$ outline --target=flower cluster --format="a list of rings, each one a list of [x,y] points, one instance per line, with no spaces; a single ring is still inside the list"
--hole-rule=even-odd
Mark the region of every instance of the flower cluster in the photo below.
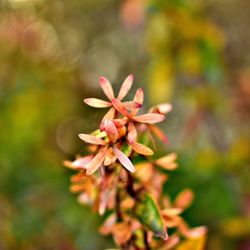
[[[100,123],[100,127],[91,134],[79,134],[80,139],[87,143],[90,155],[79,157],[74,162],[64,161],[65,166],[78,171],[72,178],[71,192],[80,192],[78,200],[82,203],[91,205],[101,215],[105,215],[105,219],[99,231],[104,235],[112,234],[115,242],[120,249],[137,250],[159,249],[163,250],[172,249],[179,245],[182,238],[191,239],[203,239],[206,231],[205,227],[201,227],[190,229],[180,214],[192,203],[193,193],[188,189],[184,190],[172,202],[163,192],[163,186],[168,178],[168,172],[176,168],[176,154],[172,153],[157,159],[152,159],[153,150],[145,144],[155,145],[153,134],[166,143],[168,141],[166,136],[155,124],[164,120],[167,113],[173,109],[169,103],[159,105],[152,108],[145,114],[139,114],[144,98],[143,90],[138,88],[132,101],[123,101],[133,84],[133,76],[129,75],[123,83],[116,98],[113,89],[110,83],[105,77],[101,77],[99,83],[108,101],[94,98],[88,98],[83,101],[93,108],[110,108]],[[167,229],[172,228],[170,235]]]

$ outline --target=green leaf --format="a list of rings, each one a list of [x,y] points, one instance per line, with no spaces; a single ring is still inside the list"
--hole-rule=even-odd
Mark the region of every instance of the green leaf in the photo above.
[[[158,208],[152,197],[148,194],[144,193],[139,196],[139,200],[135,208],[135,213],[137,217],[137,218],[145,227],[154,232],[155,236],[162,237],[165,241],[167,238],[167,232],[165,228],[164,227],[163,221]]]

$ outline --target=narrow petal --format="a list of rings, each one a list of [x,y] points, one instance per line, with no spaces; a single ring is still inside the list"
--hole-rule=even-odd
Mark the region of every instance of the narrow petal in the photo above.
[[[132,101],[126,101],[128,102],[124,102],[122,103],[126,109],[132,110],[133,109],[138,109],[142,107],[142,105],[136,102]]]
[[[68,161],[64,161],[64,165],[69,168],[74,169],[86,169],[87,164],[92,160],[93,156],[92,155],[88,155],[90,156],[81,157],[72,162]]]
[[[85,98],[84,101],[86,104],[92,107],[98,108],[102,108],[111,107],[112,105],[111,103],[100,99],[94,98]]]
[[[87,166],[87,170],[86,174],[89,175],[93,174],[95,171],[101,167],[105,158],[107,152],[107,148],[105,148],[96,155]]]
[[[144,97],[144,93],[142,89],[143,88],[139,88],[136,93],[133,100],[135,101],[133,102],[136,102],[142,105],[143,103]]]
[[[148,127],[150,130],[151,131],[161,140],[165,143],[168,143],[168,137],[164,134],[162,130],[156,126],[152,125],[148,125]]]
[[[144,93],[142,89],[143,88],[139,88],[136,93],[134,97],[133,101],[142,105],[143,103],[144,97]],[[135,116],[139,110],[139,108],[137,109],[132,110],[131,114],[133,115],[131,116]]]
[[[125,107],[118,99],[112,99],[112,103],[115,109],[119,112],[125,116],[130,117],[130,115],[126,108]]]
[[[134,79],[133,75],[129,75],[124,81],[121,87],[118,95],[118,99],[121,100],[125,97],[131,88],[131,87],[133,83],[133,79]]]
[[[131,146],[133,150],[142,155],[151,155],[155,153],[148,147],[140,143],[135,142],[135,143],[129,145]]]
[[[170,153],[172,154],[169,154],[156,160],[155,163],[156,164],[167,170],[173,170],[177,168],[177,165],[175,161],[177,157],[175,153]]]
[[[133,173],[134,171],[135,173],[135,168],[134,166],[127,156],[121,151],[118,148],[114,147],[113,148],[114,152],[118,159],[121,164],[128,170]]]
[[[117,158],[115,154],[114,153],[113,149],[111,148],[109,148],[104,161],[104,166],[108,166],[115,162]]]
[[[133,121],[134,120],[141,123],[146,123],[151,124],[158,123],[164,120],[165,118],[165,116],[160,114],[152,113],[148,113],[143,115],[133,117]]]
[[[193,194],[192,190],[188,189],[183,190],[181,193],[179,193],[175,200],[174,205],[175,207],[185,209],[190,206],[194,198],[194,194]]]
[[[104,129],[104,121],[106,120],[110,120],[114,119],[116,111],[112,106],[109,110],[104,116],[101,122],[100,129],[102,132]]]
[[[107,135],[110,140],[110,141],[114,143],[117,140],[118,136],[118,132],[116,127],[112,121],[113,120],[105,120],[104,123],[104,129]]]
[[[114,98],[114,94],[113,89],[110,82],[109,81],[109,80],[104,77],[100,77],[99,82],[101,87],[105,94],[110,100]]]
[[[169,103],[162,103],[164,104],[160,104],[156,107],[158,107],[158,110],[160,114],[166,114],[172,111],[172,105]]]
[[[128,127],[128,137],[127,135],[128,142],[132,144],[136,142],[137,136],[137,132],[133,122],[131,122],[133,121],[129,122]]]
[[[98,145],[106,145],[106,144],[103,140],[92,135],[84,134],[80,134],[78,135],[80,139],[88,143]]]

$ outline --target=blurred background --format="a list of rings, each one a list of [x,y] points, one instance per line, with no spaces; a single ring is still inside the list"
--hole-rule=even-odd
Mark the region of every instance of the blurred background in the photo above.
[[[110,79],[116,90],[129,73],[135,74],[134,88],[143,87],[146,93],[145,109],[161,102],[172,102],[174,109],[162,126],[171,141],[168,145],[158,144],[161,151],[178,153],[179,168],[172,174],[164,190],[173,197],[186,186],[195,191],[195,203],[183,214],[191,226],[207,225],[209,229],[207,250],[250,250],[250,244],[250,94],[250,2],[245,0],[78,0],[51,1],[46,0],[0,0],[0,250],[101,250],[113,246],[111,239],[101,237],[98,233],[99,217],[77,203],[75,195],[69,193],[69,178],[72,173],[62,166],[63,159],[71,159],[82,150],[83,146],[76,134],[95,129],[104,111],[97,111],[83,104],[83,97],[103,97],[98,85],[98,77],[103,75]]]

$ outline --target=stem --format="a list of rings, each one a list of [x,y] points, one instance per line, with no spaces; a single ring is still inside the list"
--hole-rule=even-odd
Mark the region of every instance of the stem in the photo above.
[[[145,250],[150,250],[151,249],[148,241],[147,235],[147,231],[145,229],[143,230],[144,240]]]
[[[120,197],[120,189],[117,189],[116,198],[116,205],[115,209],[117,217],[118,222],[121,222],[122,220],[122,213],[120,207],[121,198]]]

